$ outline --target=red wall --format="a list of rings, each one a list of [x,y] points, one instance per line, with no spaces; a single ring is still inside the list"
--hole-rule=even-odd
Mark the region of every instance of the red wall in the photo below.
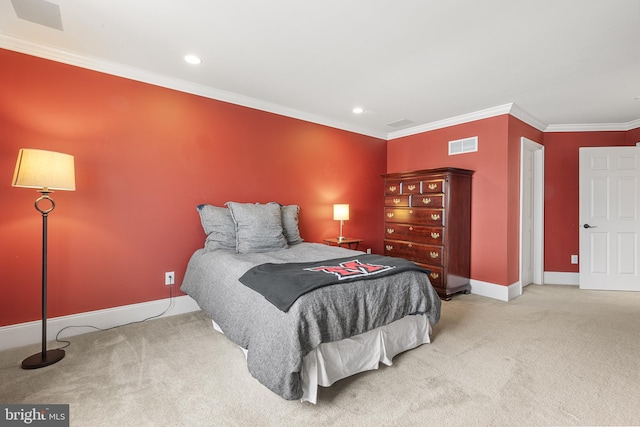
[[[579,272],[579,265],[570,264],[570,255],[579,253],[579,147],[619,146],[633,145],[640,140],[640,128],[632,131],[586,132],[552,132],[544,134],[545,160],[545,271],[562,272]]]
[[[627,145],[635,145],[640,142],[640,127],[636,128],[627,132],[627,137],[626,141]]]
[[[176,271],[177,290],[190,254],[203,245],[204,237],[195,208],[198,203],[222,204],[227,201],[295,203],[301,205],[301,233],[308,242],[337,234],[338,226],[332,219],[332,203],[351,203],[351,220],[345,224],[345,234],[365,238],[364,246],[382,252],[382,211],[371,207],[382,206],[382,173],[450,166],[474,170],[472,210],[472,279],[508,286],[518,280],[519,178],[520,137],[524,136],[545,145],[545,271],[576,272],[578,267],[570,264],[570,255],[577,253],[578,146],[635,145],[640,139],[640,128],[625,132],[591,132],[543,133],[511,116],[505,115],[386,141],[162,88],[0,49],[0,196],[4,202],[0,214],[0,326],[40,319],[40,260],[41,218],[32,205],[39,193],[9,186],[19,148],[41,148],[73,154],[76,159],[77,192],[54,192],[57,207],[49,219],[49,317],[53,317],[165,298],[169,292],[163,284],[165,271]],[[471,136],[479,136],[479,152],[448,157],[447,141]]]
[[[393,140],[388,142],[387,167],[388,172],[449,166],[474,170],[472,204],[472,234],[471,275],[473,279],[501,285],[509,285],[519,280],[519,265],[520,143],[523,136],[545,146],[545,253],[544,270],[550,272],[579,272],[579,266],[570,264],[570,255],[579,253],[578,205],[579,199],[578,148],[592,146],[615,146],[634,145],[640,141],[640,128],[629,131],[603,132],[559,132],[543,133],[512,116],[506,115],[449,127]],[[447,156],[448,141],[472,136],[479,136],[479,152],[453,156]]]
[[[519,279],[519,172],[520,136],[526,136],[535,141],[541,141],[541,132],[509,115],[503,115],[396,139],[388,142],[387,159],[387,172],[395,172],[442,167],[456,167],[474,170],[472,187],[471,277],[476,280],[508,286]],[[448,141],[454,140],[478,135],[478,151],[461,155],[448,156]]]
[[[351,203],[351,220],[345,223],[345,234],[365,238],[364,247],[382,252],[382,212],[371,215],[372,207],[382,206],[382,182],[379,175],[386,171],[386,141],[129,80],[0,49],[0,194],[3,204],[0,214],[0,263],[3,271],[0,283],[0,326],[40,319],[41,217],[33,205],[38,192],[9,186],[19,148],[41,148],[75,155],[77,191],[53,193],[57,209],[49,216],[49,318],[169,297],[164,281],[164,271],[176,271],[176,292],[191,253],[205,242],[195,205],[202,203],[221,204],[231,200],[242,202],[276,202],[301,205],[301,234],[307,242],[337,235],[339,226],[332,218],[332,203]]]

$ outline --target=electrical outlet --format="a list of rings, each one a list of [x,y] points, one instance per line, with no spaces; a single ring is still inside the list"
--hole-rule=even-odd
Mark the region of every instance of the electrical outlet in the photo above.
[[[578,255],[571,255],[571,264],[578,264]]]
[[[165,285],[173,285],[175,282],[175,274],[172,270],[172,272],[165,272]]]
[[[371,248],[367,248],[366,252],[367,254],[371,254]]]

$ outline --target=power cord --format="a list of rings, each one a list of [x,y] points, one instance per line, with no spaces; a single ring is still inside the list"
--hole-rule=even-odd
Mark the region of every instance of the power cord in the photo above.
[[[173,304],[173,284],[169,288],[170,292],[169,305],[165,310],[158,314],[138,321],[134,321],[119,325],[114,326],[107,328],[101,328],[91,325],[73,325],[67,326],[58,331],[54,340],[59,343],[64,343],[65,345],[58,348],[63,349],[68,347],[71,345],[71,341],[59,338],[60,334],[67,329],[74,328],[90,328],[99,331],[107,331],[125,326],[142,323],[150,320],[158,318],[162,316],[169,311]]]

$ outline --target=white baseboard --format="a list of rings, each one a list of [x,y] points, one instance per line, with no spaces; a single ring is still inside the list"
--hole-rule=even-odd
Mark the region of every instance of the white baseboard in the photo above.
[[[89,325],[104,329],[143,320],[153,316],[166,317],[201,310],[196,302],[189,296],[180,296],[170,299],[170,298],[100,310],[47,319],[47,340],[51,343],[55,338],[57,333],[64,328],[70,326],[82,326]],[[42,335],[42,320],[0,327],[0,351],[32,344],[41,343]],[[60,339],[95,331],[95,329],[86,327],[74,327],[66,330],[61,334]]]
[[[187,295],[173,298],[169,308],[170,298],[166,299],[65,316],[47,319],[47,337],[50,342],[55,339],[56,334],[65,327],[89,325],[105,329],[145,319],[159,314],[169,307],[167,311],[159,317],[166,317],[201,310],[196,302]],[[0,351],[32,344],[41,343],[41,329],[42,321],[37,321],[0,327]],[[519,282],[507,286],[471,279],[471,293],[503,301],[509,301],[521,295],[523,290]],[[544,272],[544,284],[579,285],[579,274],[562,272]],[[95,329],[83,327],[75,327],[65,330],[61,336],[63,338],[95,331]]]
[[[471,279],[471,293],[503,301],[509,301],[523,294],[523,290],[519,281],[509,286],[498,285],[493,283]],[[544,284],[563,285],[579,285],[579,273],[557,272],[544,272],[543,278]]]
[[[519,281],[511,285],[507,286],[471,279],[470,281],[471,287],[471,293],[503,301],[509,301],[521,295],[522,293],[522,287]]]
[[[579,273],[561,272],[548,272],[544,271],[544,284],[563,285],[579,285]]]

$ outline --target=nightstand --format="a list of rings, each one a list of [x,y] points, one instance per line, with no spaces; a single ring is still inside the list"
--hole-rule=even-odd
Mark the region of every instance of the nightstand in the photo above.
[[[323,239],[326,244],[327,242],[327,245],[333,245],[337,246],[348,245],[348,248],[357,250],[359,245],[359,243],[363,241],[363,239],[351,238],[347,237],[342,239],[334,238]],[[356,247],[352,247],[353,244]]]

